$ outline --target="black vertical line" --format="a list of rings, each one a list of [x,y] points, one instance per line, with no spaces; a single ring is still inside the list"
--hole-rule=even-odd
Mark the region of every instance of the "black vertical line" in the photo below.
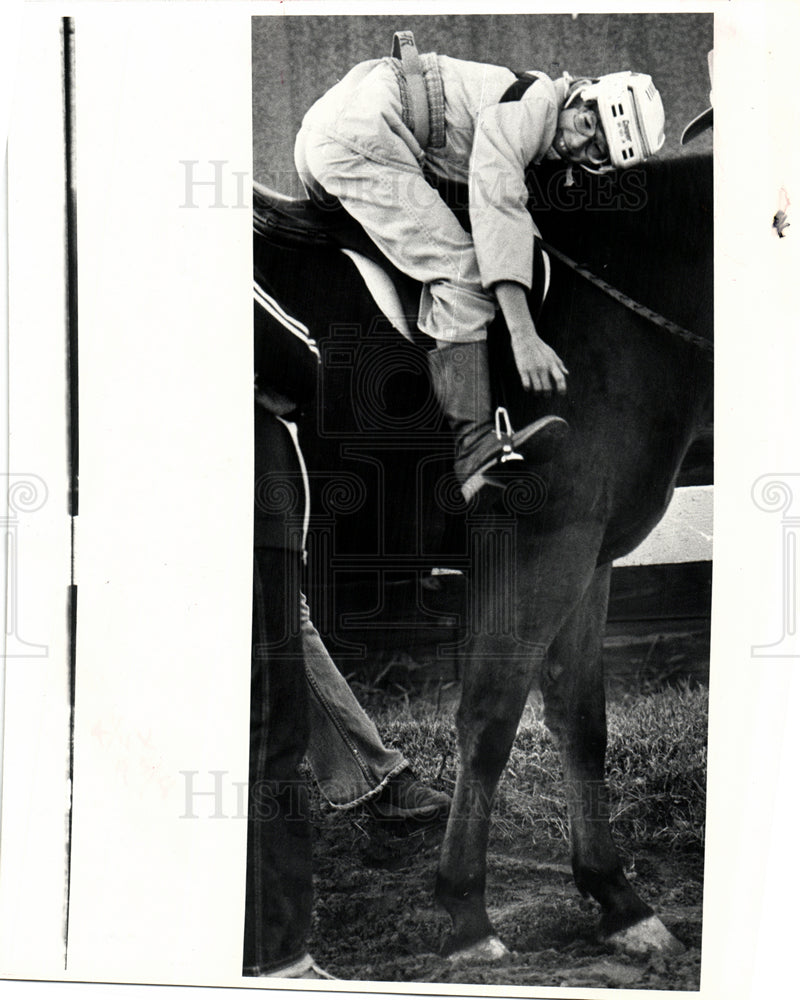
[[[69,730],[68,801],[64,918],[64,967],[67,968],[68,955],[73,805],[77,615],[77,586],[75,580],[75,523],[78,513],[78,461],[79,457],[78,418],[78,300],[75,117],[75,41],[74,22],[71,17],[63,17],[61,28],[63,72],[63,103],[65,170],[65,229],[67,345],[67,457],[68,487],[67,504],[70,521],[70,579],[67,596]]]
[[[74,24],[72,17],[63,17],[65,158],[66,246],[67,280],[66,291],[67,317],[68,438],[69,515],[75,518],[78,514],[78,479],[79,463],[78,410],[78,289],[77,256],[77,221],[75,125],[75,105],[74,82],[75,71]]]

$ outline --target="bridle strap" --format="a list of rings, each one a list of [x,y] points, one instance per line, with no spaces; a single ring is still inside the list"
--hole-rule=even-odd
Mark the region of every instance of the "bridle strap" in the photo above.
[[[541,248],[626,308],[657,326],[689,343],[704,353],[713,355],[713,342],[694,333],[677,324],[622,292],[562,252],[543,240],[539,240]]]

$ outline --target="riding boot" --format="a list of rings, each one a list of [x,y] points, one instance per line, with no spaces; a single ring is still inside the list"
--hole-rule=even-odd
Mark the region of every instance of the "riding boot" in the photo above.
[[[502,406],[492,411],[489,375],[488,350],[486,341],[447,345],[429,352],[429,363],[435,395],[455,435],[455,472],[465,500],[469,501],[487,481],[485,473],[495,474],[502,469],[507,472],[525,460],[533,463],[549,461],[558,450],[568,433],[568,423],[555,415],[545,416],[517,432],[512,431],[507,412]]]

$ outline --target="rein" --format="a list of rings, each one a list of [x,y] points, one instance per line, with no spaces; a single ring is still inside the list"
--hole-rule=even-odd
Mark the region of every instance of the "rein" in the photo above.
[[[713,356],[713,345],[711,341],[684,328],[627,295],[543,240],[539,240],[540,246],[562,263],[629,310],[644,318],[653,324],[687,342],[704,353]]]

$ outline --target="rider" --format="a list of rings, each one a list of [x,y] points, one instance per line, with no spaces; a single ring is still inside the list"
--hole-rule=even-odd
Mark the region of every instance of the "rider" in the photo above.
[[[555,351],[537,335],[525,294],[531,287],[535,227],[527,209],[526,168],[550,157],[599,173],[639,164],[664,144],[662,100],[648,75],[624,72],[593,79],[574,79],[566,73],[556,81],[537,71],[518,77],[506,68],[431,54],[418,55],[410,31],[396,34],[393,56],[360,63],[316,102],[306,114],[295,145],[295,164],[310,198],[336,197],[398,269],[423,283],[418,327],[436,342],[429,356],[434,391],[456,436],[455,471],[467,500],[485,483],[484,473],[510,460],[547,461],[568,431],[565,420],[549,415],[515,433],[501,427],[491,408],[486,335],[499,303],[509,330],[515,361],[524,388],[547,395],[566,392],[567,369]],[[470,236],[426,178],[424,171],[469,185]]]

